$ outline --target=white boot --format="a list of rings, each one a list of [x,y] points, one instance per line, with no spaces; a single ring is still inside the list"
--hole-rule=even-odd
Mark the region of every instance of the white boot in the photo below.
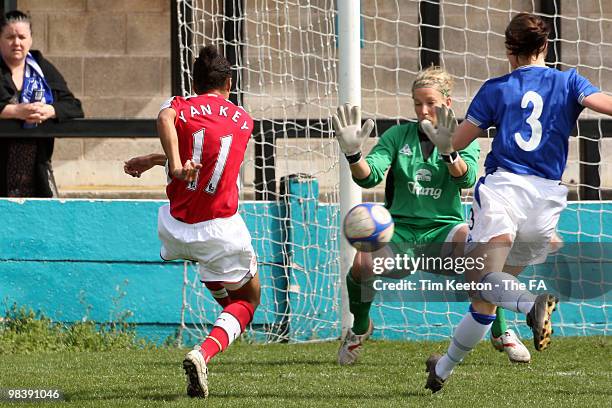
[[[349,329],[338,351],[338,363],[341,365],[352,365],[358,358],[363,346],[363,343],[369,338],[373,331],[373,325],[371,319],[369,325],[367,332],[361,335],[354,334],[351,329]]]
[[[511,362],[528,363],[530,362],[531,356],[529,351],[516,334],[509,328],[502,336],[498,337],[491,336],[491,342],[494,348],[499,351],[505,351],[509,359]]]

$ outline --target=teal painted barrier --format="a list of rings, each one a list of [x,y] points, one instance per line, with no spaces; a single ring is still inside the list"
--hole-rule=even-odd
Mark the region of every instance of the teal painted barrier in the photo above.
[[[97,321],[110,321],[123,311],[130,310],[141,334],[157,339],[173,333],[180,320],[183,273],[183,262],[161,263],[156,228],[157,211],[164,201],[110,200],[16,200],[0,199],[0,216],[3,226],[0,238],[0,298],[4,315],[8,306],[14,302],[43,312],[54,320],[72,322],[86,318]],[[308,181],[295,179],[288,182],[286,200],[277,202],[245,202],[240,206],[258,254],[260,275],[264,288],[261,307],[256,313],[254,324],[268,327],[289,338],[304,340],[339,336],[338,271],[337,251],[339,214],[337,206],[319,203],[316,185]],[[450,328],[465,312],[467,305],[460,303],[416,303],[372,308],[375,325],[386,329],[377,331],[377,337],[397,339],[440,339],[450,335]],[[612,204],[608,202],[571,203],[561,217],[559,228],[566,242],[611,240]],[[559,334],[608,334],[610,300],[603,295],[584,304],[563,304],[561,310],[563,325]],[[214,308],[205,313],[206,321],[213,322],[218,311]]]
[[[164,201],[54,200],[32,200],[18,201],[0,200],[0,213],[4,226],[0,241],[0,299],[3,303],[3,309],[14,302],[42,311],[54,320],[69,322],[86,318],[97,321],[111,321],[115,312],[129,310],[134,313],[132,322],[148,324],[177,324],[180,320],[184,266],[182,262],[163,262],[159,257],[159,245],[156,222],[157,211]],[[273,235],[279,233],[277,206],[270,204],[270,218],[252,217],[248,220],[249,229],[265,235],[271,239],[254,239],[255,247],[260,256],[262,281],[268,279],[271,263],[282,262],[282,252],[273,243],[281,241]],[[266,314],[262,307],[256,314],[254,324],[260,324],[273,320],[275,314]],[[272,298],[269,286],[262,294],[262,299]]]

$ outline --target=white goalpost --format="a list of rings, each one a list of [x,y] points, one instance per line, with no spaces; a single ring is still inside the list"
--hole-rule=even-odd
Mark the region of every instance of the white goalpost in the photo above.
[[[391,125],[415,119],[410,87],[428,51],[454,77],[454,110],[462,118],[473,95],[488,78],[510,72],[503,45],[504,30],[513,15],[524,10],[547,17],[554,27],[552,63],[562,71],[574,67],[602,90],[612,91],[612,2],[604,0],[439,0],[177,0],[178,43],[180,47],[183,94],[191,94],[191,64],[201,45],[216,44],[235,63],[235,100],[244,106],[257,123],[243,166],[240,211],[252,233],[262,284],[262,303],[246,336],[255,341],[313,341],[339,338],[351,323],[344,280],[355,253],[342,236],[340,224],[348,209],[362,201],[384,202],[384,182],[374,189],[361,191],[351,180],[348,164],[339,151],[329,120],[339,102],[361,105],[364,118],[375,118],[377,136]],[[580,199],[565,210],[558,230],[568,244],[605,243],[612,241],[612,202],[612,175],[608,158],[612,155],[612,121],[601,116],[583,113],[575,137],[570,140],[570,158],[562,181],[570,188],[570,199]],[[445,339],[466,310],[462,304],[438,302],[390,302],[376,299],[370,311],[380,339]],[[204,335],[221,310],[198,279],[196,265],[188,263],[185,269],[182,314],[184,341]],[[558,334],[609,334],[610,301],[605,292],[589,299],[571,298],[561,305]],[[604,250],[595,261],[609,269],[612,256]],[[490,147],[491,138],[481,138],[481,164]],[[609,278],[604,275],[595,283],[610,288]],[[437,41],[430,42],[427,29],[436,31]],[[511,323],[519,327],[520,316],[512,316]],[[438,14],[432,17],[427,6],[435,6]],[[377,139],[372,137],[365,149],[366,154]],[[471,191],[465,191],[465,203],[471,202]]]
[[[361,7],[350,0],[338,0],[338,100],[339,104],[361,105],[360,34],[360,21]],[[340,296],[341,300],[342,336],[352,326],[352,316],[349,311],[346,278],[349,269],[353,262],[356,251],[340,233],[340,279],[341,287]],[[340,205],[340,217],[342,221],[350,209],[362,201],[361,190],[352,180],[348,162],[340,155],[339,193]]]

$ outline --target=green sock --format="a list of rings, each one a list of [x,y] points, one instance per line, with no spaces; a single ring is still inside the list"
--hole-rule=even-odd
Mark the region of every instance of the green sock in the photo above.
[[[504,310],[500,307],[498,307],[496,313],[496,318],[492,325],[491,330],[493,337],[499,337],[507,331],[507,327]]]
[[[346,279],[349,301],[349,308],[354,317],[354,320],[352,329],[353,333],[360,335],[367,332],[369,325],[369,312],[372,301],[362,302],[362,283],[356,282],[352,277],[350,269]],[[364,285],[363,289],[368,287]]]

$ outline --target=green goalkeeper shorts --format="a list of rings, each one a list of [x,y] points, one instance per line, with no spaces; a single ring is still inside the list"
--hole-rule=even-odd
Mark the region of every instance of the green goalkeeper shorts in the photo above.
[[[394,227],[394,234],[391,241],[394,244],[402,246],[405,244],[409,244],[424,245],[434,243],[445,243],[450,232],[465,222],[454,222],[456,223],[440,224],[441,225],[433,228],[417,228],[403,224],[396,223]]]
[[[452,250],[453,246],[445,243],[454,230],[464,224],[463,222],[457,222],[453,223],[443,224],[434,228],[416,228],[409,226],[395,223],[394,234],[390,243],[379,257],[393,257],[406,255],[411,258],[428,257],[436,258],[440,257],[444,258],[452,255]],[[411,274],[410,270],[392,268],[384,271],[382,275],[389,278],[398,279],[403,278]]]

